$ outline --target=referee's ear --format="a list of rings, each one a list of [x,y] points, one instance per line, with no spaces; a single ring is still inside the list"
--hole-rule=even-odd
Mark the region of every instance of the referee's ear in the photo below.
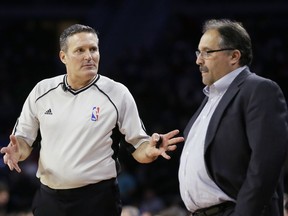
[[[66,64],[66,54],[62,49],[59,53],[59,57],[63,64]]]

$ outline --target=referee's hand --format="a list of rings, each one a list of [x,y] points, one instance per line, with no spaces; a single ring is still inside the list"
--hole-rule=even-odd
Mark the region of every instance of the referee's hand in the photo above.
[[[5,147],[1,148],[1,153],[4,154],[3,159],[4,163],[8,165],[8,166],[11,171],[15,169],[19,174],[21,171],[21,170],[18,164],[20,158],[19,143],[15,135],[10,135],[10,142],[7,147]]]
[[[154,133],[151,138],[149,143],[152,148],[153,146],[153,149],[151,149],[150,156],[153,157],[157,157],[160,155],[166,159],[170,159],[171,157],[165,152],[172,151],[173,151],[178,147],[175,145],[184,141],[184,138],[182,137],[175,137],[178,133],[179,135],[179,130],[174,130],[164,134],[162,134]]]

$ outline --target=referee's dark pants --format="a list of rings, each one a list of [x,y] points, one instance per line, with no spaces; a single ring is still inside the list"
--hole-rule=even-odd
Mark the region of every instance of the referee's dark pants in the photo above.
[[[52,189],[42,184],[41,186],[35,195],[32,206],[32,209],[34,216],[102,216],[121,216],[121,206],[120,195],[118,185],[116,179],[111,179],[109,180],[105,180],[95,184],[88,185],[83,187],[72,189],[58,190]]]

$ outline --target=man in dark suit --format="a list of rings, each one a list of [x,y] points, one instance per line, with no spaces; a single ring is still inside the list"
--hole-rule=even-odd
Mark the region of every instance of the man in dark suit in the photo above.
[[[249,69],[252,59],[252,52],[250,36],[244,28],[241,23],[225,19],[209,20],[204,24],[202,36],[196,52],[197,60],[202,77],[202,81],[206,86],[203,91],[206,96],[202,104],[191,119],[184,132],[185,143],[181,157],[179,172],[180,190],[182,198],[187,208],[193,216],[211,215],[224,216],[278,216],[283,215],[283,167],[287,151],[288,140],[287,105],[283,94],[279,86],[275,82],[252,73]]]

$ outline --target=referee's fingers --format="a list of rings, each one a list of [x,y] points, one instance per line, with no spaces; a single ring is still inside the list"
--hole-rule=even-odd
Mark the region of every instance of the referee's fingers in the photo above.
[[[18,163],[15,162],[11,159],[10,158],[7,162],[7,164],[9,168],[11,171],[15,169],[19,174],[21,171],[20,166],[19,168]]]
[[[164,151],[164,153],[163,151],[161,155],[163,155],[161,156],[168,160],[172,158]]]

